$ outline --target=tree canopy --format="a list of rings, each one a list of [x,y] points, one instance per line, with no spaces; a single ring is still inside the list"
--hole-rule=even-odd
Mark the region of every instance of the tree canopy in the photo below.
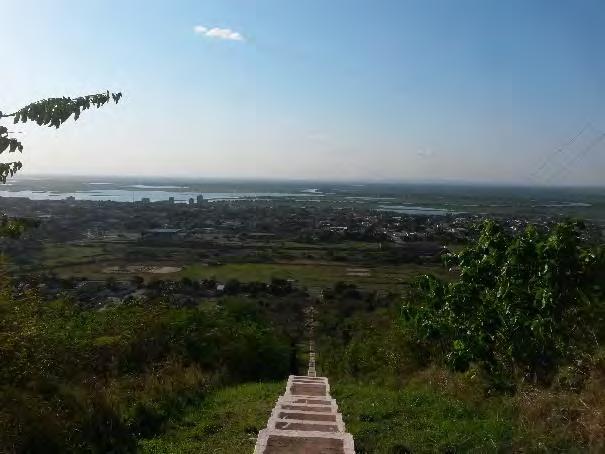
[[[454,370],[467,370],[471,364],[476,364],[491,377],[504,384],[514,377],[536,381],[550,381],[561,366],[581,367],[597,346],[604,327],[604,290],[602,286],[605,264],[603,249],[590,246],[583,237],[583,224],[571,221],[558,224],[548,232],[541,232],[533,226],[515,234],[507,231],[494,221],[486,221],[483,225],[477,242],[462,252],[447,256],[447,263],[459,271],[459,279],[447,284],[431,276],[423,276],[417,284],[413,297],[406,301],[403,308],[404,320],[412,326],[424,346],[438,355]]]

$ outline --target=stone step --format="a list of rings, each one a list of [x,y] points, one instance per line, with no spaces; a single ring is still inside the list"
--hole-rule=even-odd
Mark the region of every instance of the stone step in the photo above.
[[[284,410],[279,408],[273,409],[272,417],[276,417],[277,419],[290,420],[317,421],[332,422],[336,423],[342,421],[342,416],[338,413],[331,413],[302,411],[296,410],[298,411]]]
[[[304,384],[300,384],[294,383],[288,389],[288,393],[292,395],[296,395],[312,397],[328,397],[328,391],[325,385]]]
[[[260,431],[257,439],[254,454],[354,454],[354,444],[352,436],[346,432],[344,423],[335,400],[330,397],[330,387],[327,377],[316,377],[314,343],[310,340],[309,347],[309,362],[307,376],[289,376],[284,395],[280,396],[269,418],[266,429]]]
[[[301,421],[275,420],[277,421],[270,422],[267,427],[270,428],[284,430],[309,431],[314,431],[327,432],[334,433],[341,432],[337,425],[328,423],[316,422]]]
[[[308,431],[297,431],[293,430],[287,431],[276,429],[263,429],[259,433],[255,450],[255,454],[281,454],[285,453],[292,454],[354,454],[354,448],[353,439],[350,434],[342,433],[332,433]]]
[[[278,414],[281,419],[302,419],[317,420],[330,421],[334,421],[337,419],[335,417],[336,413],[328,412],[304,411],[302,410],[292,410],[284,409],[276,407],[274,411]]]
[[[319,397],[329,396],[330,389],[329,388],[329,383],[325,377],[300,377],[290,376],[287,383],[286,391],[286,395],[301,395]]]
[[[295,404],[318,405],[336,405],[336,401],[328,397],[324,399],[319,398],[310,396],[311,397],[299,396],[291,396],[293,395],[285,396],[279,396],[278,402],[287,402]]]
[[[312,430],[338,432],[345,432],[345,426],[341,415],[324,415],[327,416],[333,416],[333,418],[327,419],[316,418],[309,415],[282,415],[281,413],[276,415],[271,416],[267,424],[267,428],[287,429],[290,430],[294,429],[299,430]]]
[[[291,375],[293,376],[289,376],[293,379],[300,380],[310,380],[314,381],[323,382],[327,383],[328,382],[327,378],[323,377],[311,377],[304,375],[306,376],[297,376]]]
[[[329,413],[336,413],[335,409],[331,406],[326,406],[328,405],[323,406],[317,405],[314,406],[305,404],[283,403],[282,404],[278,403],[278,405],[281,410],[300,411],[310,412]]]

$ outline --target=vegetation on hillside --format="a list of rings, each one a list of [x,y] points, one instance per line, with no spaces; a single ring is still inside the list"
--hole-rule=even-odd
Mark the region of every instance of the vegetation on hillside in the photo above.
[[[137,440],[162,432],[171,419],[177,418],[188,405],[201,401],[218,387],[243,382],[284,379],[296,366],[295,336],[302,328],[283,325],[281,321],[284,299],[270,294],[258,294],[256,299],[234,295],[191,307],[173,307],[161,298],[149,304],[130,303],[93,310],[83,308],[67,300],[43,301],[32,290],[18,291],[5,281],[0,298],[0,422],[0,452],[128,452],[136,450]],[[300,299],[292,299],[290,317],[302,310]]]
[[[605,288],[602,281],[605,276],[605,255],[603,250],[585,243],[582,236],[583,226],[576,222],[560,223],[548,232],[541,232],[531,226],[516,234],[508,233],[492,220],[483,225],[477,242],[459,253],[446,256],[446,265],[459,268],[460,278],[449,284],[431,276],[423,276],[403,308],[404,319],[420,339],[419,346],[432,356],[442,359],[453,370],[465,371],[473,364],[478,365],[489,379],[496,380],[503,385],[519,380],[550,384],[562,366],[573,368],[578,381],[591,366],[591,359],[605,333]]]
[[[550,229],[514,232],[488,221],[468,247],[446,257],[448,281],[424,275],[405,295],[339,281],[323,291],[314,308],[319,372],[330,377],[332,389],[359,452],[602,450],[605,446],[605,354],[600,344],[605,336],[603,281],[604,269],[602,245],[590,243],[579,223],[565,223]],[[246,269],[226,282],[221,294],[216,293],[217,282],[189,276],[178,281],[137,279],[129,284],[112,278],[81,287],[83,281],[54,278],[41,287],[35,278],[14,280],[2,273],[0,303],[0,452],[167,452],[227,452],[234,446],[248,451],[290,372],[295,374],[304,358],[300,351],[311,297],[286,279],[250,282],[254,270]],[[127,286],[146,291],[147,299],[127,298],[119,303],[89,304],[81,289]],[[41,290],[54,281],[63,291],[56,293]]]
[[[515,234],[490,221],[481,227],[477,241],[464,250],[446,257],[446,263],[458,273],[458,278],[448,283],[431,276],[422,276],[403,299],[394,295],[381,298],[350,285],[336,285],[318,306],[318,360],[321,373],[330,376],[333,390],[360,452],[392,452],[494,450],[602,450],[605,446],[605,357],[602,343],[605,333],[605,298],[602,285],[605,268],[602,246],[591,244],[584,236],[581,223],[567,222],[543,232],[531,227]]]
[[[278,382],[250,383],[223,388],[209,394],[200,405],[192,406],[184,416],[170,425],[164,434],[155,438],[142,440],[139,446],[141,452],[152,454],[174,453],[215,454],[249,453],[253,451],[258,432],[265,427],[278,395],[284,392],[285,381]]]

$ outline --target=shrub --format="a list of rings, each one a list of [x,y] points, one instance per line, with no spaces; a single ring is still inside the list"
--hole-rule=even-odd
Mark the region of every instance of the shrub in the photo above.
[[[288,374],[290,367],[290,339],[273,326],[263,308],[255,302],[236,298],[210,308],[176,308],[161,304],[112,306],[98,311],[86,310],[64,301],[44,303],[34,293],[15,297],[5,288],[0,297],[0,424],[0,452],[126,452],[135,450],[136,437],[152,435],[163,429],[166,421],[178,415],[188,403],[201,397],[214,385],[281,378]]]
[[[460,276],[457,281],[445,283],[431,276],[420,278],[411,297],[403,305],[403,321],[415,330],[420,343],[427,345],[453,369],[463,371],[476,362],[496,386],[507,386],[514,375],[538,383],[551,383],[560,365],[588,363],[603,329],[603,323],[598,316],[603,310],[603,291],[598,278],[604,271],[603,251],[588,246],[582,237],[583,225],[575,222],[561,223],[545,234],[530,226],[518,234],[510,234],[492,220],[483,224],[478,242],[458,254],[451,254],[445,258],[449,265],[458,267]]]

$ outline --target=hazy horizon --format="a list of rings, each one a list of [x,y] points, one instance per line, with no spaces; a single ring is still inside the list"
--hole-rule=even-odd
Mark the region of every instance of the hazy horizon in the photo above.
[[[76,173],[69,174],[61,173],[39,173],[21,172],[16,176],[11,178],[7,183],[18,181],[30,181],[42,179],[53,179],[57,180],[70,179],[81,181],[88,179],[100,182],[104,179],[127,180],[162,180],[203,183],[203,182],[234,183],[242,182],[247,183],[262,182],[273,183],[298,184],[305,183],[355,185],[428,185],[494,187],[553,189],[561,188],[598,189],[605,189],[605,183],[589,184],[556,184],[524,183],[497,181],[446,180],[412,179],[405,180],[387,179],[352,179],[354,180],[333,178],[317,179],[310,178],[258,177],[208,176],[167,175],[107,174],[98,174]]]
[[[63,174],[185,178],[270,179],[288,180],[573,186],[602,186],[605,169],[605,63],[599,55],[605,55],[605,3],[595,0],[579,2],[514,1],[501,3],[473,1],[385,2],[350,1],[285,3],[274,0],[253,2],[223,1],[162,3],[157,1],[109,2],[29,0],[2,5],[6,39],[0,41],[0,56],[6,69],[0,76],[0,111],[9,112],[44,97],[83,95],[108,89],[125,93],[122,103],[84,114],[76,124],[70,121],[58,130],[27,125],[16,127],[25,146],[23,174]]]

